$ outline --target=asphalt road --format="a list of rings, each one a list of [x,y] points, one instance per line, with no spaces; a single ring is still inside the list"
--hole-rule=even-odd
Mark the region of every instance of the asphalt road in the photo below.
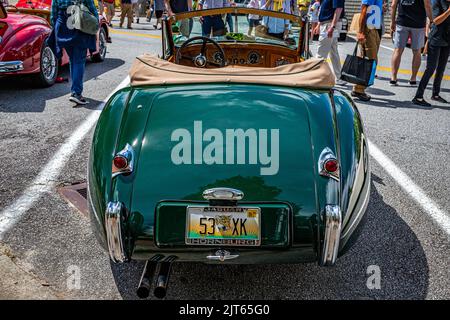
[[[450,299],[450,237],[441,226],[401,188],[399,183],[372,157],[372,189],[366,224],[357,244],[331,268],[321,268],[314,264],[251,266],[211,266],[200,264],[174,264],[167,299],[444,299]],[[159,53],[161,45],[158,32],[147,24],[140,24],[133,30],[115,29],[105,63],[87,63],[84,95],[91,101],[88,106],[73,108],[68,99],[69,83],[58,84],[46,89],[34,88],[32,83],[22,80],[0,79],[0,164],[0,212],[20,197],[64,142],[125,77],[134,57],[145,52]],[[8,292],[7,298],[18,297],[21,291],[30,290],[29,286],[45,287],[45,294],[31,290],[30,298],[49,297],[71,299],[136,299],[135,290],[143,264],[135,262],[111,267],[107,254],[98,245],[90,228],[89,221],[63,199],[53,186],[25,214],[12,229],[2,235],[0,250],[0,273],[4,272],[6,256],[14,263],[16,276],[20,279],[22,273],[33,278],[29,283],[0,281],[0,292]],[[409,177],[447,216],[450,211],[450,204],[447,200],[450,188],[450,167],[448,159],[450,144],[450,105],[435,104],[430,108],[420,108],[409,103],[415,91],[407,82],[409,76],[405,70],[399,75],[400,85],[394,88],[388,85],[391,48],[390,40],[383,40],[383,46],[380,50],[378,80],[368,91],[374,98],[368,103],[357,103],[365,124],[368,138]],[[58,187],[86,179],[86,166],[92,130],[74,152],[55,181],[50,181]],[[368,278],[367,267],[377,265],[381,272],[381,289],[369,289],[366,284]],[[81,288],[71,288],[68,284],[74,266],[80,270]],[[448,63],[445,79],[442,84],[442,95],[450,101],[450,68]],[[353,50],[355,43],[351,39],[339,46],[342,59]],[[411,53],[406,49],[401,69],[410,69]],[[63,74],[68,75],[68,68],[63,68]]]

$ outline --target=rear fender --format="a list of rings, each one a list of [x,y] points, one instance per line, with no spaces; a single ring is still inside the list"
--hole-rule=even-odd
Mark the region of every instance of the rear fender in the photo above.
[[[340,248],[342,249],[346,246],[347,242],[363,217],[366,208],[369,200],[370,188],[370,173],[368,147],[368,143],[364,131],[364,126],[359,112],[355,104],[347,94],[341,91],[335,91],[333,96],[336,108],[336,117],[339,130],[339,136],[341,152],[341,174],[342,180],[341,190],[342,194],[341,201],[341,207],[343,219],[342,224],[342,230]]]
[[[108,203],[121,203],[124,208],[122,226],[125,231],[123,235],[126,256],[130,256],[134,244],[134,240],[142,225],[142,217],[130,211],[132,198],[133,184],[141,147],[143,143],[143,132],[146,128],[148,115],[153,97],[161,89],[149,90],[142,92],[128,88],[120,91],[113,96],[108,103],[99,120],[94,135],[94,141],[89,168],[93,168],[88,175],[95,178],[88,184],[95,189],[90,192],[92,198],[97,199],[97,203],[92,203],[92,207],[96,208],[94,215],[94,222],[105,238],[104,214]],[[127,144],[132,148],[134,157],[133,159],[134,169],[131,174],[112,176],[112,162],[114,155],[124,149]]]
[[[109,100],[99,118],[93,136],[93,141],[88,162],[88,171],[87,175],[88,179],[88,190],[89,206],[91,210],[90,218],[98,236],[99,241],[104,245],[106,244],[105,239],[106,236],[104,222],[104,215],[107,203],[110,199],[112,178],[112,161],[113,157],[116,152],[116,142],[121,124],[121,121],[129,99],[130,93],[130,88],[125,88],[115,93]]]
[[[42,47],[46,39],[50,33],[49,27],[45,25],[33,24],[20,29],[18,31],[2,41],[2,46],[0,50],[0,61],[16,61],[18,60],[23,62],[24,70],[19,72],[15,72],[14,74],[26,74],[39,72],[40,68],[40,56]]]
[[[302,96],[308,106],[308,111],[310,115],[310,127],[313,150],[314,164],[313,168],[315,179],[317,210],[318,214],[316,218],[317,220],[316,251],[319,258],[323,252],[325,229],[325,213],[327,205],[339,205],[341,196],[340,191],[342,181],[319,175],[321,154],[327,149],[334,154],[339,163],[341,163],[341,155],[335,108],[332,92],[328,91],[319,91],[315,92],[311,91],[306,95]],[[320,102],[321,107],[317,107]]]

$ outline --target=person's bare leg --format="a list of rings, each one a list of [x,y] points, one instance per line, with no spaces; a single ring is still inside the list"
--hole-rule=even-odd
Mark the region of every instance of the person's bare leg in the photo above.
[[[420,49],[416,50],[413,50],[412,69],[412,74],[410,80],[411,81],[416,81],[417,74],[419,70],[421,63],[421,54]]]
[[[251,36],[253,29],[253,27],[249,27],[248,34],[248,36]]]
[[[401,60],[402,55],[404,50],[404,48],[395,48],[392,56],[391,63],[391,70],[392,68],[391,75],[391,80],[396,81],[397,81],[397,76]]]
[[[132,4],[129,4],[127,14],[127,27],[128,29],[132,29],[133,17],[133,9]]]
[[[125,4],[122,4],[121,7],[121,11],[120,22],[119,27],[122,28],[124,21],[126,15]]]
[[[428,51],[428,39],[427,39],[424,46],[422,53],[423,57],[425,55],[427,55]]]
[[[317,23],[313,22],[312,24],[311,22],[310,35],[310,39],[313,39],[315,27],[316,27]]]
[[[107,23],[110,24],[112,23],[112,19],[113,19],[115,13],[114,10],[114,5],[110,6],[108,6],[107,9]]]

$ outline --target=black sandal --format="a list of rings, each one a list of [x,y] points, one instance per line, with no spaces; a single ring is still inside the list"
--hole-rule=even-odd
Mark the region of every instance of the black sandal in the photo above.
[[[432,96],[431,99],[435,101],[448,104],[449,102],[440,96],[438,95],[436,96]]]
[[[389,84],[392,86],[397,86],[397,80],[390,80]]]
[[[424,98],[419,98],[415,97],[412,101],[413,104],[422,106],[426,107],[430,107],[432,105],[423,99]]]
[[[362,93],[353,91],[351,92],[351,96],[355,97],[362,101],[366,102],[371,100],[371,96],[365,93],[366,92]]]
[[[413,86],[417,85],[417,81],[411,81],[410,79],[409,83],[412,87]]]

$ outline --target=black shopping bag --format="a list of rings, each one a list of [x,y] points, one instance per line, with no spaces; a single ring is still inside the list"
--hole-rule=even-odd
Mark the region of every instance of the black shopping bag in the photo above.
[[[341,77],[342,80],[355,84],[362,85],[367,87],[373,85],[376,71],[376,63],[375,59],[370,59],[357,56],[358,42],[352,55],[347,55],[344,64],[342,68]],[[364,55],[365,57],[365,49],[364,51]]]

